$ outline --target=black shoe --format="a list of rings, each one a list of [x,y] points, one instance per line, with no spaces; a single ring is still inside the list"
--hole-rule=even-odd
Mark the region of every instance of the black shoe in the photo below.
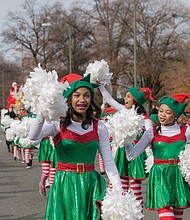
[[[30,163],[27,163],[26,169],[30,169],[31,167]]]
[[[32,166],[32,160],[29,160],[29,165]]]
[[[14,157],[15,162],[17,159],[17,157]]]

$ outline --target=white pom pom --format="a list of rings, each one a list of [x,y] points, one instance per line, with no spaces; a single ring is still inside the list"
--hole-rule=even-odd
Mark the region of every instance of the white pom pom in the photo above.
[[[29,147],[33,145],[35,146],[39,144],[39,142],[35,142],[30,140],[29,137],[25,137],[27,138],[20,138],[19,141],[20,145],[25,147]]]
[[[13,120],[13,121],[10,125],[9,131],[7,128],[8,132],[8,134],[6,134],[10,141],[14,140],[14,139],[16,136],[21,138],[24,139],[28,137],[29,130],[32,124],[35,119],[33,118],[24,117],[22,120],[23,121],[17,120]],[[27,141],[28,143],[28,140],[24,140],[25,142]],[[26,146],[31,146],[29,145],[23,145]]]
[[[18,129],[20,122],[19,120],[13,120],[10,124],[10,128],[6,130],[6,139],[9,141],[13,141],[16,135],[16,130]]]
[[[9,125],[15,120],[11,118],[10,117],[9,115],[5,115],[1,120],[1,124],[5,127],[3,128],[7,128],[11,126]]]
[[[108,119],[106,123],[107,129],[108,127],[109,135],[113,138],[112,142],[112,146],[119,147],[123,147],[127,145],[129,145],[135,140],[136,136],[140,134],[141,133],[144,126],[144,117],[141,115],[137,114],[137,113],[133,106],[131,109],[124,109],[120,111],[115,113],[114,115],[106,117],[108,118]]]
[[[18,136],[21,138],[26,138],[28,135],[30,128],[32,124],[35,119],[36,118],[32,118],[24,117],[20,122],[15,129],[15,133],[17,137]]]
[[[102,218],[105,220],[137,220],[142,219],[143,215],[142,212],[142,208],[140,204],[141,201],[136,200],[136,199],[133,193],[131,192],[127,193],[124,195],[120,192],[109,189],[107,189],[107,192],[105,197],[102,203],[102,208],[101,206],[102,212]]]
[[[184,178],[186,182],[188,182],[189,185],[190,183],[190,156],[189,158],[190,152],[190,145],[188,142],[185,146],[185,150],[180,152],[179,157],[180,161],[178,165],[180,166],[180,169]]]
[[[15,136],[15,135],[12,129],[10,128],[8,128],[5,133],[6,140],[9,141],[13,141]]]
[[[57,71],[47,72],[41,68],[39,63],[38,68],[36,67],[33,72],[30,73],[30,78],[27,79],[25,84],[22,90],[24,94],[23,102],[27,104],[27,106],[29,102],[32,109],[38,116],[39,117],[43,115],[47,121],[54,121],[59,120],[60,116],[65,116],[68,108],[66,101],[68,100],[63,97],[63,91],[70,87],[69,86],[67,82],[63,84],[58,81],[58,76],[56,72]]]
[[[148,173],[149,173],[152,166],[154,162],[154,158],[153,153],[151,147],[147,147],[145,151],[146,151],[148,157],[145,161],[145,172]]]
[[[90,79],[91,82],[95,83],[99,83],[104,85],[108,85],[111,84],[112,73],[110,73],[108,64],[107,63],[107,62],[102,59],[101,61],[94,61],[94,63],[90,63],[87,67],[86,71],[84,75],[85,76],[90,73],[91,74]]]

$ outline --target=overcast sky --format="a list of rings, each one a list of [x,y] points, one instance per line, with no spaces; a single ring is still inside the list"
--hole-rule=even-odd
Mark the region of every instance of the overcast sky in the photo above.
[[[5,22],[6,22],[6,18],[8,11],[19,11],[19,10],[22,6],[25,1],[26,0],[0,0],[0,31],[2,30]],[[38,4],[43,5],[47,4],[47,3],[51,5],[53,3],[57,1],[55,0],[36,0]],[[73,1],[74,0],[63,0],[59,1],[62,2],[65,6],[66,8],[70,8],[69,7]]]
[[[7,12],[10,11],[18,11],[21,7],[25,0],[0,0],[0,31],[2,30],[6,21]],[[45,3],[51,4],[57,1],[55,0],[36,0],[37,2],[38,3],[42,5],[47,4]],[[61,0],[61,2],[66,6],[64,7],[69,8],[74,0]],[[190,0],[177,0],[184,2],[190,7]]]
[[[14,12],[19,11],[22,9],[22,5],[24,4],[25,0],[0,0],[0,32],[4,29],[6,28],[5,24],[7,20],[7,13],[10,11]],[[50,5],[58,1],[56,0],[36,0],[37,4],[42,5],[48,4]],[[71,5],[75,0],[60,0],[66,8],[69,8]],[[10,57],[12,57],[12,52],[6,52],[6,56],[9,60]],[[6,50],[6,46],[2,48],[1,47],[2,51],[4,51]],[[1,37],[0,39],[1,40]],[[1,45],[1,42],[0,43]]]
[[[7,12],[10,11],[18,11],[21,7],[25,0],[0,0],[0,31],[2,30],[6,21]],[[45,3],[51,4],[57,1],[55,0],[36,0],[37,2],[38,3],[42,5],[47,4]],[[64,7],[69,8],[74,0],[61,0],[61,2],[66,6]],[[190,0],[177,0],[184,2],[190,7]]]

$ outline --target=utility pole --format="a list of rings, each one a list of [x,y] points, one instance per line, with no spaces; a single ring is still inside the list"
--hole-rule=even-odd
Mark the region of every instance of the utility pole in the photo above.
[[[69,25],[69,73],[72,73],[72,48],[71,35],[71,28]]]
[[[46,68],[47,60],[46,61],[47,57],[46,53],[48,40],[46,36],[46,33],[47,31],[49,36],[49,28],[53,25],[49,22],[46,23],[42,23],[41,25],[43,29],[43,41],[42,39],[43,43],[42,41],[43,45],[43,62],[44,68]]]
[[[4,70],[2,70],[2,104],[4,109],[5,107],[5,89],[4,91],[5,87],[4,76]]]
[[[134,87],[137,87],[137,44],[136,46],[137,42],[137,31],[136,18],[136,14],[137,0],[134,0],[133,4],[134,8],[133,14],[134,16]]]
[[[4,77],[4,71],[3,68],[0,72],[0,82],[1,80],[0,88],[1,92],[0,90],[1,97],[0,95],[1,102],[0,107],[5,108],[5,84],[4,80],[5,82]]]

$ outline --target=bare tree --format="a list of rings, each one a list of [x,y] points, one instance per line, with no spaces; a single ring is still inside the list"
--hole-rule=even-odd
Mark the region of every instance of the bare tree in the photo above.
[[[0,57],[0,108],[4,108],[7,104],[7,98],[9,94],[11,86],[14,81],[18,83],[19,85],[23,84],[23,81],[21,69],[15,62],[6,61],[6,60],[3,54]]]
[[[189,39],[190,34],[189,29],[189,25],[190,19],[189,15],[190,11],[184,5],[180,5],[178,1],[155,1],[155,0],[139,4],[138,11],[138,38],[138,73],[143,76],[143,84],[140,86],[145,86],[152,89],[155,97],[157,97],[160,95],[160,91],[164,85],[163,82],[163,75],[168,67],[168,63],[178,61],[183,62],[183,58],[180,54],[178,43],[184,44],[187,39]]]
[[[61,49],[56,47],[52,41],[50,47],[50,35],[52,30],[53,24],[52,22],[55,20],[53,16],[56,14],[59,14],[60,9],[58,9],[59,7],[57,6],[38,8],[35,0],[30,1],[26,0],[24,4],[21,12],[15,12],[17,13],[10,12],[8,13],[7,29],[2,32],[2,35],[4,39],[4,42],[14,47],[20,47],[23,53],[30,55],[31,54],[33,58],[34,65],[41,63],[46,68],[47,62]]]
[[[85,70],[85,67],[89,61],[90,57],[93,52],[92,47],[94,44],[94,38],[92,28],[90,24],[88,19],[84,13],[82,13],[81,8],[75,5],[70,12],[63,12],[62,15],[55,25],[55,31],[56,29],[55,36],[58,43],[62,45],[62,49],[59,53],[57,57],[62,63],[64,68],[66,68],[70,72],[74,72],[82,74]]]
[[[71,11],[65,10],[61,2],[57,2],[51,6],[37,7],[35,0],[30,1],[26,0],[22,12],[14,13],[9,12],[9,19],[7,23],[7,28],[2,34],[5,42],[14,47],[20,47],[24,53],[25,59],[29,57],[33,62],[29,64],[29,69],[40,62],[45,68],[57,70],[60,76],[73,72],[83,74],[88,63],[97,60],[104,59],[109,63],[111,71],[113,75],[112,85],[113,97],[117,97],[117,90],[123,88],[123,93],[134,84],[134,13],[133,9],[134,4],[134,0],[95,0],[83,6],[80,1],[72,6]],[[187,58],[188,52],[185,45],[189,45],[189,40],[190,10],[175,0],[161,0],[137,1],[137,17],[136,21],[137,27],[137,55],[138,85],[151,88],[155,97],[158,97],[167,90],[161,89],[167,85],[163,82],[167,73],[174,73],[174,68],[176,63],[183,66],[188,65]]]
[[[92,5],[90,9],[84,10],[84,12],[89,18],[93,27],[95,38],[94,50],[95,52],[90,60],[96,60],[105,59],[109,63],[111,71],[113,72],[112,87],[112,94],[115,99],[117,95],[118,85],[120,83],[126,88],[130,80],[126,80],[123,84],[119,81],[119,75],[123,75],[127,74],[128,75],[130,71],[128,70],[129,64],[129,60],[127,56],[128,52],[128,48],[125,47],[126,42],[130,40],[128,35],[129,31],[127,26],[121,20],[131,20],[130,13],[130,4],[128,4],[123,0],[115,1],[105,0],[97,1],[99,0],[94,0]]]

